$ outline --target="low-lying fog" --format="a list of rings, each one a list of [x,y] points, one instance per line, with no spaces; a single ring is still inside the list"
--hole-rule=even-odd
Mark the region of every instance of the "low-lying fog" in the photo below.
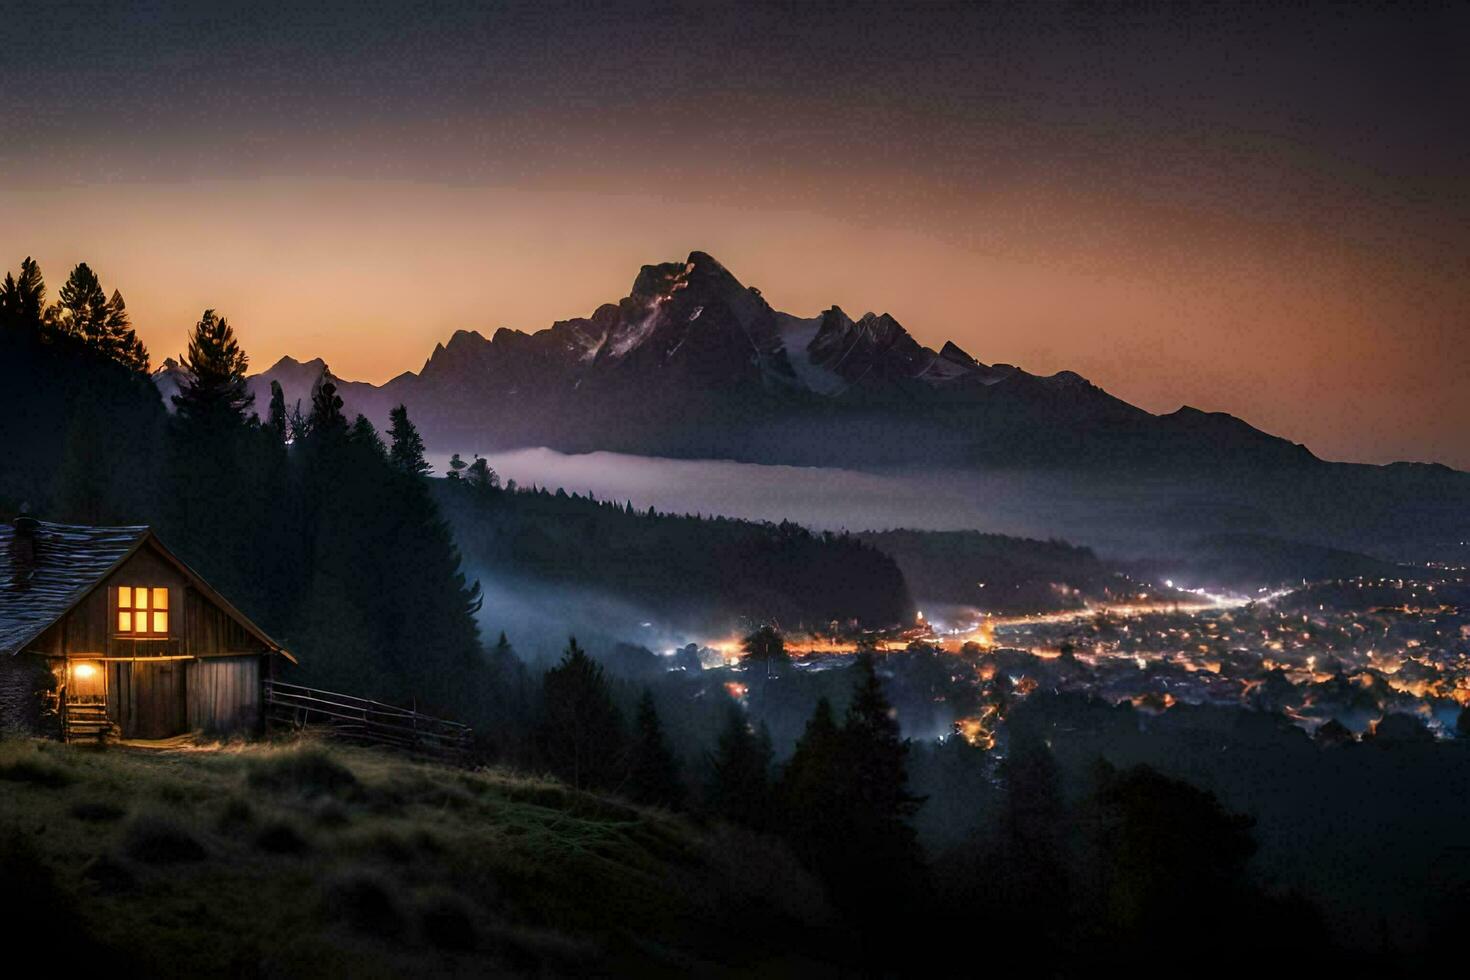
[[[842,469],[643,457],[606,452],[572,455],[539,448],[491,454],[487,459],[503,480],[584,494],[590,491],[600,499],[627,500],[640,510],[651,506],[662,512],[715,514],[757,520],[792,520],[817,530],[883,530],[902,527],[929,530],[975,530],[1042,538],[1060,537],[1114,556],[1135,556],[1181,534],[1199,534],[1191,509],[1175,495],[1151,494],[1148,487],[1089,481],[1086,486],[1065,483],[1053,474],[932,470],[916,473],[874,473]],[[435,473],[447,473],[448,454],[430,454]]]

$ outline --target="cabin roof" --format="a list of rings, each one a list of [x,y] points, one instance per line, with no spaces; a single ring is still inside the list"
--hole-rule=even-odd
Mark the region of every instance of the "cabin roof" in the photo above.
[[[260,629],[158,541],[150,526],[95,527],[36,521],[33,529],[34,553],[27,556],[17,542],[19,534],[11,523],[0,523],[0,554],[6,562],[0,569],[0,655],[12,655],[19,652],[66,615],[141,548],[148,546],[173,566],[197,589],[270,649],[294,661],[294,657]]]

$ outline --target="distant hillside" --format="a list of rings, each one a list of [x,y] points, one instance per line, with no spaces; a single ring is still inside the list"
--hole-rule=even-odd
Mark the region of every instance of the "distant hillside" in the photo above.
[[[975,532],[938,532],[898,530],[858,535],[863,542],[895,558],[918,601],[963,606],[994,613],[1024,613],[1081,608],[1089,602],[1124,600],[1140,588],[1115,565],[1101,560],[1090,549],[1055,540],[1046,541]]]
[[[544,490],[476,488],[463,481],[433,480],[435,499],[449,521],[462,554],[473,573],[567,588],[576,587],[623,600],[666,621],[733,628],[771,620],[791,629],[854,620],[876,627],[911,621],[914,609],[909,588],[893,559],[854,536],[811,532],[787,522],[777,525],[722,518],[636,512],[622,504]]]
[[[1176,579],[1193,587],[1222,587],[1244,591],[1328,580],[1362,577],[1392,577],[1404,574],[1401,566],[1360,553],[1256,534],[1217,534],[1202,538],[1179,557],[1155,564],[1157,575]]]
[[[214,752],[106,751],[24,741],[0,743],[0,880],[18,901],[9,913],[9,933],[79,963],[104,963],[118,976],[347,976],[360,977],[700,973],[716,969],[795,972],[812,968],[804,952],[833,941],[822,890],[777,844],[721,826],[697,827],[690,821],[520,775],[448,769],[364,750],[253,746]]]

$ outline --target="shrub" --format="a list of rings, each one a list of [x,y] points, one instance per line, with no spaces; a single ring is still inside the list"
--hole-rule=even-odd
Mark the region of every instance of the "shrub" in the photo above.
[[[379,876],[365,872],[356,872],[338,879],[329,886],[326,892],[326,906],[329,916],[344,922],[357,931],[380,936],[394,936],[402,931],[403,917],[391,884]]]
[[[254,842],[259,849],[274,854],[299,854],[309,850],[309,843],[292,824],[284,821],[273,821],[264,827],[255,837]]]
[[[97,856],[85,865],[82,870],[83,877],[92,883],[104,894],[114,894],[129,891],[136,886],[136,876],[126,864],[107,854]]]
[[[349,796],[358,794],[361,786],[353,772],[319,747],[307,747],[274,754],[252,761],[247,781],[253,787],[280,793],[296,793],[305,797],[326,796]]]
[[[216,826],[221,832],[228,833],[236,831],[251,824],[255,819],[254,809],[248,801],[238,797],[231,797],[224,805],[216,821]]]
[[[425,897],[420,904],[419,911],[420,932],[428,943],[442,949],[460,951],[474,949],[478,939],[472,906],[461,896],[452,892],[437,891]]]
[[[123,847],[129,857],[150,864],[176,864],[202,860],[206,855],[205,848],[188,828],[167,813],[150,813],[136,814],[128,823],[123,836]]]
[[[70,808],[70,812],[73,817],[88,822],[111,822],[122,818],[126,812],[124,808],[110,801],[102,800],[82,800],[74,803]]]
[[[73,783],[72,777],[59,767],[36,759],[20,759],[0,765],[0,780],[23,783],[48,788],[61,788]]]
[[[352,820],[351,814],[343,804],[333,799],[327,799],[320,802],[313,810],[313,815],[316,823],[322,827],[331,828],[341,828],[350,824]]]

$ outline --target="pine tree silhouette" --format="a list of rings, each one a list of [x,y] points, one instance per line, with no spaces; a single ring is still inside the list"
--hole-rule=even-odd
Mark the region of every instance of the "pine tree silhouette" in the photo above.
[[[58,301],[44,311],[45,322],[57,332],[80,340],[84,346],[135,371],[146,373],[148,369],[148,353],[133,329],[121,293],[115,290],[109,299],[99,279],[85,262],[75,267],[58,294]],[[27,271],[23,268],[23,280]]]
[[[638,705],[629,757],[629,774],[626,790],[629,796],[637,802],[677,809],[682,805],[685,793],[677,762],[666,740],[651,691],[645,689]]]
[[[268,419],[266,423],[266,427],[278,441],[284,444],[290,437],[290,427],[285,402],[284,393],[279,381],[273,379],[270,386],[271,394]]]
[[[324,371],[313,387],[311,412],[308,422],[308,431],[311,438],[320,442],[338,442],[346,438],[349,425],[343,412],[343,399],[338,395],[334,377],[328,371]]]
[[[206,309],[196,325],[181,363],[185,378],[173,400],[180,417],[199,420],[227,420],[228,415],[241,419],[253,403],[255,397],[248,392],[246,376],[250,362],[227,320],[212,309]]]
[[[545,673],[540,738],[543,757],[550,770],[577,788],[613,788],[620,780],[619,762],[622,756],[624,735],[621,718],[612,700],[603,669],[571,638],[560,664]]]
[[[34,259],[28,256],[22,262],[18,279],[8,273],[0,287],[0,327],[21,331],[37,332],[43,325],[46,289],[41,271]]]
[[[428,475],[432,469],[425,459],[425,445],[417,429],[410,419],[405,405],[401,404],[390,410],[390,421],[389,434],[391,442],[389,457],[394,466],[403,472],[418,476]]]
[[[770,770],[773,754],[768,733],[763,729],[754,732],[742,709],[738,705],[730,704],[726,724],[718,740],[716,750],[710,761],[710,775],[706,792],[706,805],[714,813],[739,824],[760,830],[768,829],[772,824]]]

